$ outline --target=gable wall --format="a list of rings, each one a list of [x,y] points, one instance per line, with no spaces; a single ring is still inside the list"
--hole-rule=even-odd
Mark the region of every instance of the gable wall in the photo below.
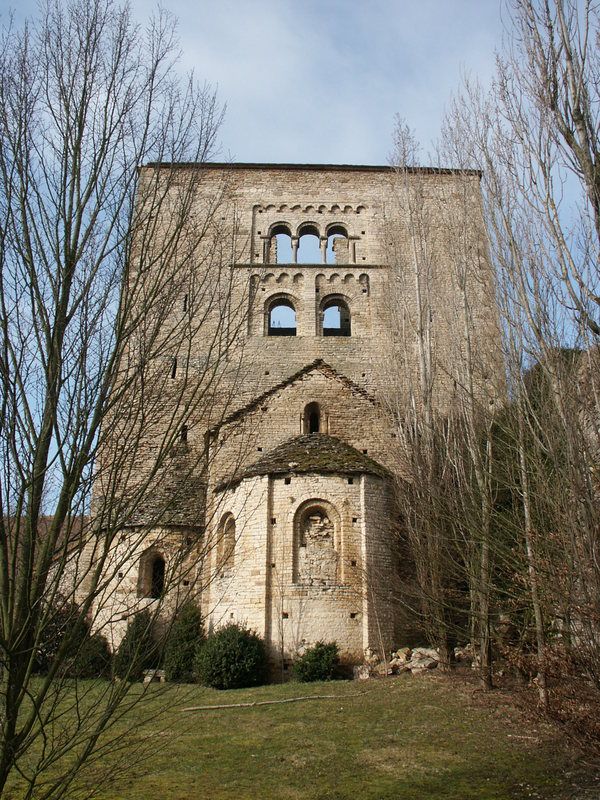
[[[392,429],[383,409],[340,380],[316,369],[265,400],[264,404],[224,428],[214,449],[211,461],[211,488],[257,461],[266,453],[289,439],[301,434],[304,408],[308,403],[317,402],[321,408],[321,423],[323,431],[351,445],[361,452],[366,449],[368,456],[391,469],[397,467],[397,458],[394,459]]]

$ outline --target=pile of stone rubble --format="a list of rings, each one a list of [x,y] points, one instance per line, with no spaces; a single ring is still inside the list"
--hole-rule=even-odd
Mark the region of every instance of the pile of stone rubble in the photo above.
[[[417,647],[413,649],[406,647],[402,647],[391,653],[389,661],[382,660],[376,652],[368,648],[365,652],[365,659],[364,663],[354,668],[354,675],[355,679],[363,680],[372,677],[378,677],[409,672],[413,675],[418,675],[438,667],[440,656],[438,650],[425,647]],[[454,657],[456,661],[469,662],[473,659],[472,649],[470,645],[454,649]]]

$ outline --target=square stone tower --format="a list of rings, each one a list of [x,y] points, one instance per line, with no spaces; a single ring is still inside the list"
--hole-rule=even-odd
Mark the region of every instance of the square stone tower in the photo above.
[[[216,164],[149,165],[141,169],[140,186],[160,178],[162,169],[194,183],[193,213],[214,229],[170,294],[173,311],[163,322],[165,344],[156,360],[156,382],[161,398],[148,425],[148,459],[142,447],[137,476],[150,467],[152,443],[179,403],[184,409],[178,436],[160,467],[160,479],[124,528],[119,548],[131,547],[129,532],[144,529],[142,546],[132,547],[130,563],[108,583],[110,619],[115,644],[122,634],[131,610],[156,603],[173,554],[185,549],[186,585],[192,587],[210,629],[234,619],[248,624],[266,638],[272,654],[285,668],[302,648],[319,640],[336,640],[346,659],[359,661],[367,647],[386,652],[396,643],[394,594],[399,513],[394,504],[394,482],[405,479],[396,435],[406,404],[419,402],[420,364],[418,342],[426,333],[435,379],[431,388],[437,412],[444,415],[453,402],[468,332],[475,390],[484,403],[495,403],[500,366],[493,275],[487,257],[478,173],[416,168],[397,171],[387,166]],[[185,403],[214,364],[219,379],[210,384],[210,401]],[[183,317],[203,322],[183,339],[168,339]],[[174,267],[153,259],[150,270],[168,270]],[[464,329],[465,297],[473,310]],[[101,457],[110,463],[111,435]],[[168,230],[168,218],[156,223]],[[132,408],[140,401],[133,390]]]

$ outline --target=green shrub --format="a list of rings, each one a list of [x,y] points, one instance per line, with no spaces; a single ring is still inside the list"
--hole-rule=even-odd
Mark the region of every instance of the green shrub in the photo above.
[[[165,648],[164,661],[164,667],[167,681],[179,683],[185,683],[194,681],[194,663],[199,646],[205,642],[200,612],[195,604],[191,601],[184,604],[178,612],[173,622]]]
[[[89,627],[85,621],[81,619],[78,606],[62,597],[57,597],[52,607],[48,607],[46,619],[35,653],[34,669],[37,673],[46,674],[54,661],[66,635],[70,639],[68,648],[65,654],[64,664],[69,664],[71,659],[75,657],[79,649],[89,632]],[[60,672],[64,674],[64,667]]]
[[[209,636],[205,643],[198,651],[195,661],[196,676],[201,684],[218,689],[229,689],[255,686],[265,683],[267,674],[267,659],[264,641],[254,632],[234,623],[230,623]]]
[[[110,668],[111,660],[111,654],[108,643],[105,637],[98,633],[90,634],[89,632],[81,643],[78,651],[69,665],[68,670],[68,674],[73,677],[84,678],[95,678],[107,676]]]
[[[63,598],[57,598],[52,607],[47,609],[48,615],[35,654],[35,671],[45,675],[54,661],[67,636],[69,641],[58,674],[70,677],[92,678],[106,675],[110,667],[111,653],[106,639],[98,633],[92,634],[88,620],[81,618],[78,606],[74,603]]]
[[[326,642],[318,642],[309,648],[294,662],[294,677],[301,682],[325,681],[333,679],[337,670],[339,663],[339,649],[336,642],[324,643]]]
[[[157,667],[159,659],[159,650],[153,635],[153,620],[148,610],[142,610],[134,615],[129,621],[125,635],[117,651],[114,663],[114,672],[116,676],[122,679],[133,681],[142,680],[144,670]]]

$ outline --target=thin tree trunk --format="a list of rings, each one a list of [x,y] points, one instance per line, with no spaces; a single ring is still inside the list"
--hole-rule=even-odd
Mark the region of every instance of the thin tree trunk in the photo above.
[[[539,594],[539,590],[534,547],[529,482],[524,433],[524,418],[521,394],[518,401],[519,464],[524,523],[523,530],[527,557],[529,584],[532,606],[534,612],[537,656],[537,670],[536,683],[538,687],[539,701],[541,706],[547,711],[549,704],[545,666],[545,638],[543,614]]]

